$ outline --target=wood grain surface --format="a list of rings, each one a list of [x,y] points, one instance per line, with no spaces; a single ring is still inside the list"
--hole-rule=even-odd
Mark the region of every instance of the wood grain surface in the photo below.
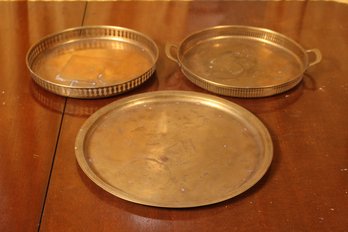
[[[31,79],[26,68],[25,57],[30,46],[43,36],[68,27],[81,25],[85,4],[81,3],[64,4],[56,3],[0,2],[0,12],[2,19],[0,23],[0,44],[1,48],[0,59],[0,76],[1,80],[0,87],[0,217],[0,231],[36,231],[39,225],[54,155],[64,109],[65,98],[50,94],[36,86]]]

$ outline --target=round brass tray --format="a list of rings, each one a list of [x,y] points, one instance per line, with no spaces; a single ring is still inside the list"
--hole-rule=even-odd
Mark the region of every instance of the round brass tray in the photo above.
[[[169,43],[166,44],[166,55],[172,60],[178,63],[185,76],[196,85],[215,93],[228,96],[243,97],[263,97],[281,93],[290,89],[299,83],[302,79],[303,74],[307,68],[316,64],[321,61],[321,54],[318,49],[304,50],[298,43],[282,34],[263,28],[233,25],[227,25],[225,26],[217,26],[193,33],[184,39],[179,46]]]
[[[195,92],[177,91],[157,91],[131,96],[114,102],[97,111],[84,124],[77,135],[75,150],[78,163],[87,176],[94,182],[109,193],[126,200],[141,204],[162,207],[178,208],[183,207],[193,207],[216,203],[233,197],[245,191],[255,184],[265,173],[271,162],[273,154],[273,147],[271,138],[266,128],[258,118],[243,108],[229,101],[217,97]]]
[[[133,30],[125,28],[112,26],[88,26],[84,27],[72,28],[55,34],[50,35],[44,38],[31,47],[28,52],[26,58],[27,66],[34,81],[39,85],[49,91],[59,95],[77,98],[99,98],[106,97],[122,93],[130,90],[140,85],[148,79],[153,74],[158,57],[158,49],[153,40],[143,34]]]

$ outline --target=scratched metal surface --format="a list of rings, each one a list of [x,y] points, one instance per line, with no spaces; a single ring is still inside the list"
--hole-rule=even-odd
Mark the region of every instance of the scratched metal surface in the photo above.
[[[257,118],[243,108],[219,98],[193,92],[179,91],[162,91],[137,95],[113,103],[98,111],[88,119],[82,128],[77,139],[76,152],[79,164],[88,176],[97,184],[109,192],[124,199],[141,204],[165,207],[191,207],[205,205],[218,202],[233,197],[246,190],[258,181],[266,171],[272,159],[272,143],[267,130]]]

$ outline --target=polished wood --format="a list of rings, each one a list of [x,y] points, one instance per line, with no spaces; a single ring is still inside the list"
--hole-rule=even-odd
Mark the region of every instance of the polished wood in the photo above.
[[[64,108],[65,101],[63,97],[56,96],[43,91],[33,83],[26,68],[25,57],[27,51],[32,44],[45,35],[68,27],[81,25],[85,5],[80,3],[67,4],[45,3],[9,2],[0,2],[0,44],[1,48],[0,59],[0,129],[0,231],[36,231],[39,225],[54,155]],[[55,110],[51,109],[48,105],[55,105]],[[64,18],[68,13],[74,17]]]
[[[224,1],[219,2],[181,1],[129,1],[123,2],[89,2],[84,10],[84,4],[79,5],[86,15],[74,13],[67,8],[58,15],[45,20],[51,25],[46,32],[78,24],[83,21],[83,25],[114,25],[132,28],[146,34],[154,39],[161,50],[156,74],[142,86],[123,95],[106,99],[92,100],[67,99],[53,95],[38,87],[30,81],[23,61],[26,50],[33,41],[28,42],[28,38],[37,38],[46,33],[40,26],[33,26],[36,30],[27,30],[19,41],[15,35],[9,37],[7,46],[0,41],[2,48],[9,52],[16,48],[17,54],[7,55],[10,59],[1,58],[1,76],[4,81],[0,87],[0,103],[5,102],[5,106],[0,105],[3,113],[0,119],[1,156],[0,183],[1,211],[0,228],[4,231],[17,231],[24,228],[30,230],[40,223],[40,209],[45,204],[39,231],[346,231],[348,227],[348,149],[348,86],[347,82],[348,64],[348,5],[335,2],[307,1]],[[238,24],[263,27],[275,30],[294,39],[306,49],[319,48],[324,57],[321,62],[307,70],[302,82],[292,90],[275,96],[257,99],[225,98],[248,109],[261,119],[270,131],[274,145],[274,159],[268,172],[255,186],[235,198],[213,205],[189,209],[166,209],[139,205],[122,200],[104,191],[93,183],[80,169],[75,159],[74,146],[76,136],[84,121],[99,108],[120,98],[142,92],[171,89],[190,90],[207,93],[187,80],[176,63],[169,60],[164,53],[165,42],[178,43],[192,32],[212,26],[225,24]],[[11,32],[7,25],[15,25],[19,28],[32,22],[34,16],[23,16],[19,14],[7,23],[0,22],[2,34]],[[32,10],[45,6],[46,12],[38,11],[43,15],[53,10],[43,2],[37,5],[30,3]],[[5,12],[4,4],[8,7],[20,6],[25,9],[26,3],[1,3],[1,11]],[[49,178],[46,201],[44,196]],[[58,27],[55,20],[62,20]],[[52,170],[50,165],[54,157]],[[42,25],[46,22],[35,22]]]

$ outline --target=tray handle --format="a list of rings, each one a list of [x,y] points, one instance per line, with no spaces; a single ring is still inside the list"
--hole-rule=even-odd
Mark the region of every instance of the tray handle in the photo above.
[[[310,53],[313,53],[314,55],[314,60],[310,62],[309,61],[308,67],[309,67],[313,66],[321,61],[322,57],[322,55],[319,49],[313,48],[315,49],[312,49],[306,50],[307,55],[309,56]]]
[[[175,54],[176,58],[172,55],[172,52],[175,48],[176,52],[178,48],[177,45],[176,45],[172,43],[168,42],[167,44],[166,42],[165,48],[165,52],[167,57],[171,60],[175,62],[180,66],[180,63],[177,58],[177,52],[176,55]]]

